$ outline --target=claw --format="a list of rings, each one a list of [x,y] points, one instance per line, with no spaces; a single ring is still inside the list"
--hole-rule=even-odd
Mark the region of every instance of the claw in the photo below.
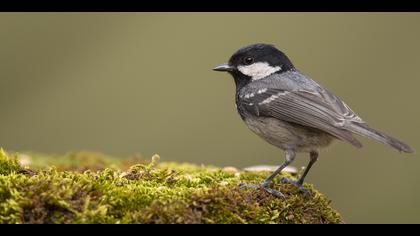
[[[243,187],[250,188],[255,190],[260,189],[262,189],[276,197],[281,198],[285,198],[284,194],[277,190],[269,188],[267,185],[268,184],[263,183],[259,185],[249,185],[245,183],[242,183],[238,186]]]
[[[299,185],[297,183],[297,182],[291,179],[284,177],[282,177],[280,181],[281,183],[286,184],[291,184],[295,186]]]
[[[260,186],[258,185],[251,185],[244,183],[240,183],[239,187],[240,185],[240,187],[249,188],[256,190],[260,188]]]
[[[279,198],[285,198],[284,194],[277,190],[266,187],[260,187],[262,188],[267,192]]]
[[[305,198],[309,198],[313,195],[312,194],[309,190],[302,186],[302,184],[297,181],[292,180],[285,177],[284,177],[282,178],[281,179],[281,183],[286,184],[290,184],[295,186],[298,187],[299,191],[303,194]]]

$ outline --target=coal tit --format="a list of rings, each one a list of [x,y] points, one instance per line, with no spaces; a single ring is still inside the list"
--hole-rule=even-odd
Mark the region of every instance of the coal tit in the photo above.
[[[236,85],[236,106],[239,114],[250,130],[269,143],[285,151],[285,160],[283,164],[258,186],[242,184],[255,189],[261,188],[278,197],[285,197],[280,191],[270,188],[269,185],[275,177],[279,173],[294,160],[296,152],[304,152],[309,153],[310,160],[301,177],[296,181],[282,177],[281,182],[296,185],[305,196],[311,196],[310,192],[303,187],[304,180],[310,169],[317,159],[319,150],[329,145],[335,138],[359,148],[363,146],[352,134],[361,135],[390,146],[398,151],[410,153],[415,152],[410,146],[390,136],[370,127],[339,98],[296,69],[287,56],[272,45],[264,44],[254,44],[242,48],[232,55],[228,63],[217,66],[213,70],[231,73]]]

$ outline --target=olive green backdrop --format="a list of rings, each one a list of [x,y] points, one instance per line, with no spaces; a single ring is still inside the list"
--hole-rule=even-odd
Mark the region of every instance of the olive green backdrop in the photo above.
[[[234,102],[234,83],[228,74],[213,72],[211,68],[226,61],[235,50],[250,43],[263,42],[274,44],[285,52],[298,68],[345,100],[351,107],[373,126],[400,138],[419,150],[420,100],[420,14],[414,13],[187,13],[0,13],[0,146],[8,150],[59,153],[76,150],[91,150],[124,157],[139,152],[145,159],[158,152],[164,161],[184,161],[222,166],[244,166],[260,164],[281,164],[284,153],[261,140],[247,129],[236,112]],[[362,138],[365,148],[358,151],[349,145],[338,142],[323,152],[307,179],[330,198],[348,223],[420,223],[420,155],[400,154],[387,147]],[[293,166],[306,166],[307,157],[301,154]]]

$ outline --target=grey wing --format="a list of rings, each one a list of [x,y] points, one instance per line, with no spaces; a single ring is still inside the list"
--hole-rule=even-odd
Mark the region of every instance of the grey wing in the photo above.
[[[325,90],[315,91],[301,90],[291,91],[287,91],[279,89],[272,89],[268,88],[259,91],[251,96],[245,95],[241,100],[243,107],[249,112],[257,116],[272,117],[301,125],[307,126],[321,130],[330,134],[341,140],[345,141],[359,148],[363,145],[355,139],[350,131],[346,129],[346,125],[350,122],[355,122],[364,123],[345,103],[331,93]]]

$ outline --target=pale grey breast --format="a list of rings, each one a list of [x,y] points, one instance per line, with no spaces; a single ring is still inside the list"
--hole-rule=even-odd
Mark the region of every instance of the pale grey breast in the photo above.
[[[301,125],[291,123],[273,118],[250,116],[244,120],[249,129],[266,141],[271,144],[284,150],[293,150],[299,152],[310,152],[329,145],[334,138],[330,135],[320,130],[301,126]]]

